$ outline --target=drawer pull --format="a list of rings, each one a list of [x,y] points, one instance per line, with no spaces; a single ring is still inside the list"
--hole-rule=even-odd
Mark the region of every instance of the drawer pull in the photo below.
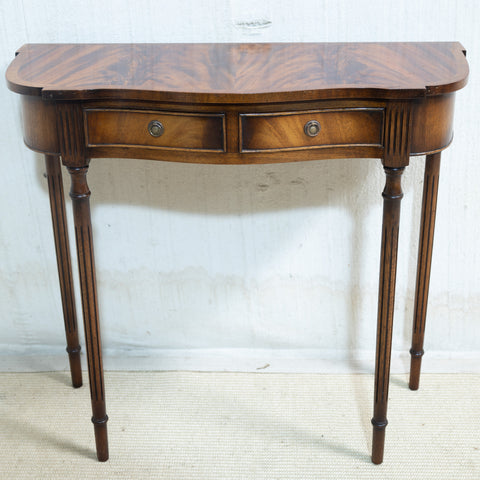
[[[320,125],[318,121],[314,120],[311,120],[306,123],[304,127],[304,131],[307,136],[314,137],[318,135],[320,131]]]
[[[148,131],[152,137],[160,137],[164,132],[164,127],[163,125],[160,121],[156,120],[152,120],[148,125]]]

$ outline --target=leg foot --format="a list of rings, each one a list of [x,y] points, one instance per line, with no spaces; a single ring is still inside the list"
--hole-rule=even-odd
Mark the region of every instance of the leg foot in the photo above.
[[[81,366],[81,359],[80,354],[81,348],[79,344],[77,347],[72,348],[67,346],[66,350],[68,354],[72,381],[73,388],[80,388],[83,384]]]
[[[383,423],[378,423],[372,418],[373,431],[372,452],[372,462],[375,464],[380,464],[383,462],[384,452],[385,435],[385,431],[388,421],[386,421]]]
[[[96,447],[97,455],[98,460],[102,462],[107,461],[109,457],[108,444],[107,425],[108,417],[106,414],[104,418],[98,419],[92,417],[92,422],[94,425],[94,431]]]
[[[421,360],[424,353],[423,349],[419,351],[416,351],[412,349],[410,351],[411,358],[409,388],[413,391],[418,390],[419,386],[419,382],[421,367]]]

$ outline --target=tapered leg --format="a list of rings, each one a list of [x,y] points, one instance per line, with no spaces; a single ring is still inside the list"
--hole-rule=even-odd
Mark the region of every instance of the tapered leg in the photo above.
[[[74,216],[76,241],[82,297],[82,302],[90,388],[95,436],[98,461],[106,461],[108,457],[107,423],[108,419],[106,412],[100,331],[97,298],[93,244],[89,201],[90,193],[86,179],[88,167],[73,168],[69,167],[72,182],[70,195],[72,199]]]
[[[412,347],[410,351],[411,357],[410,379],[409,386],[411,390],[417,390],[419,386],[419,382],[422,357],[424,353],[423,349],[426,317],[430,277],[433,241],[434,235],[437,200],[441,153],[426,156],[420,234],[416,286],[414,318],[413,325]]]
[[[78,387],[82,386],[82,377],[80,355],[80,348],[77,324],[74,292],[73,287],[71,263],[68,235],[65,210],[65,202],[60,161],[58,156],[45,155],[45,158],[51,211],[56,254],[66,336],[70,367],[73,387]]]
[[[404,168],[385,168],[386,176],[386,184],[382,195],[384,199],[380,272],[376,352],[374,407],[374,415],[372,419],[373,431],[372,462],[378,464],[383,462],[385,431],[387,424],[387,410],[389,383],[392,334],[394,306],[397,257],[400,208],[401,199],[403,195],[401,188],[401,178]]]

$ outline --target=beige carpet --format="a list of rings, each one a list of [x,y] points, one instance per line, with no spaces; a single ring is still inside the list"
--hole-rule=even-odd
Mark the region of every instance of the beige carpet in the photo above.
[[[480,479],[480,374],[423,375],[419,392],[408,391],[405,375],[393,376],[391,386],[385,462],[378,467],[370,463],[372,398],[372,375],[281,374],[165,372],[107,372],[106,377],[107,409],[109,414],[110,460],[104,464],[95,461],[88,388],[71,389],[67,372],[52,373],[0,373],[0,479],[223,479],[468,479]]]

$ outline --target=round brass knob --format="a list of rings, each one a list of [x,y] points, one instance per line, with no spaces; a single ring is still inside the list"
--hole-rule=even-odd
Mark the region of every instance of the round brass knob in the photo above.
[[[164,132],[164,127],[163,125],[160,121],[156,120],[152,120],[148,125],[148,131],[152,137],[157,137],[161,136]]]
[[[311,120],[306,123],[304,127],[304,131],[307,136],[314,137],[318,135],[320,131],[320,125],[318,121],[314,120]]]

